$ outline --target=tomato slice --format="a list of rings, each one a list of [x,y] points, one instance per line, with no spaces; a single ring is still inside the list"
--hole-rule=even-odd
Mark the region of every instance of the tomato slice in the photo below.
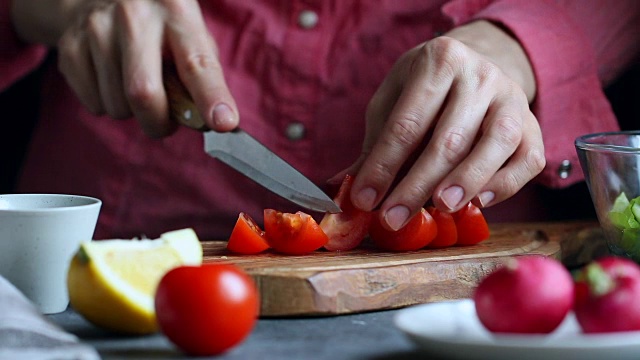
[[[470,202],[466,206],[455,212],[452,215],[456,224],[458,239],[456,245],[466,246],[476,244],[489,238],[490,234],[489,227],[484,216],[479,208]]]
[[[438,230],[436,223],[432,216],[423,208],[402,228],[396,231],[391,231],[384,228],[377,216],[372,221],[369,234],[371,239],[378,248],[391,251],[411,251],[420,249],[426,246],[436,237]]]
[[[268,243],[274,250],[282,253],[295,255],[308,253],[317,250],[326,244],[328,240],[327,236],[314,219],[309,215],[303,212],[299,211],[295,213],[286,213],[271,209],[265,209],[264,212],[265,235]]]
[[[241,212],[233,229],[227,245],[227,249],[233,252],[241,254],[256,254],[264,251],[269,248],[265,235],[265,233],[258,225],[248,214]]]
[[[456,225],[452,214],[443,212],[432,206],[429,206],[426,210],[433,218],[436,223],[437,229],[437,236],[426,246],[430,248],[439,248],[448,247],[456,244],[458,237]]]
[[[347,173],[334,200],[340,206],[342,213],[326,213],[320,223],[321,227],[329,239],[324,248],[330,251],[343,251],[352,249],[358,246],[364,239],[367,235],[372,216],[371,212],[361,210],[357,208],[351,203],[350,196],[350,192],[353,180],[352,176]]]

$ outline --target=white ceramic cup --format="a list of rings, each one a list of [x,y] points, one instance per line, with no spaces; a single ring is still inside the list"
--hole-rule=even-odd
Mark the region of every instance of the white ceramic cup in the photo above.
[[[62,312],[68,307],[69,302],[66,281],[70,261],[82,242],[92,240],[93,235],[102,203],[99,199],[83,196],[60,194],[8,194],[0,196],[0,274],[22,291],[27,298],[31,300],[42,313],[47,314]]]

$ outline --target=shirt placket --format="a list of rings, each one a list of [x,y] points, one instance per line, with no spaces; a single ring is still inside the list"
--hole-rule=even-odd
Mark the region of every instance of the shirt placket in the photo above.
[[[279,146],[287,155],[294,165],[308,164],[312,157],[313,141],[314,119],[322,89],[321,82],[321,76],[326,57],[326,37],[323,33],[323,1],[294,1],[289,9],[288,22],[282,44],[281,60],[278,69],[279,76],[274,79],[277,83],[273,88],[277,90],[276,113],[280,115],[276,120],[281,137]]]

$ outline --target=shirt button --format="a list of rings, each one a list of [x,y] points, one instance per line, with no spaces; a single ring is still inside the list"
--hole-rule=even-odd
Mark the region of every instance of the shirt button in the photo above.
[[[299,26],[305,29],[311,29],[315,27],[317,25],[319,18],[316,12],[309,10],[305,10],[299,13],[298,22]]]
[[[569,160],[563,160],[558,168],[558,174],[561,179],[567,179],[571,173],[572,167],[571,161]]]
[[[286,129],[286,135],[288,139],[293,141],[302,139],[304,137],[305,133],[305,128],[304,124],[297,122],[293,122],[288,125]]]

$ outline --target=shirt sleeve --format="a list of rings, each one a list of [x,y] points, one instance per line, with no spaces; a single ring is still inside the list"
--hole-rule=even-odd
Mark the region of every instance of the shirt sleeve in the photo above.
[[[579,163],[574,143],[576,137],[589,133],[619,130],[619,125],[603,90],[603,85],[622,72],[633,60],[638,53],[638,33],[637,29],[639,2],[635,0],[620,0],[616,1],[596,0],[591,1],[571,0],[562,1],[540,0],[533,1],[511,0],[484,1],[480,0],[457,0],[446,5],[443,10],[458,25],[478,19],[488,20],[503,26],[515,36],[524,48],[533,67],[537,86],[536,97],[531,107],[539,122],[543,135],[547,165],[536,181],[548,187],[563,188],[584,179]]]
[[[0,0],[0,91],[5,90],[15,82],[38,67],[45,58],[47,51],[46,47],[39,45],[30,45],[25,43],[20,40],[14,30],[11,20],[10,12],[11,0]]]

